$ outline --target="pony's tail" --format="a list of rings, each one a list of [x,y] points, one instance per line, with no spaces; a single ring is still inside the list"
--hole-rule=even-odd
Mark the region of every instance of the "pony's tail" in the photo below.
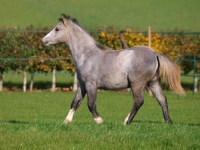
[[[158,55],[159,66],[158,73],[160,78],[163,79],[161,78],[166,78],[166,81],[170,89],[174,91],[178,94],[180,95],[184,95],[185,93],[185,92],[181,85],[180,84],[180,67],[178,65],[168,58],[161,54]]]

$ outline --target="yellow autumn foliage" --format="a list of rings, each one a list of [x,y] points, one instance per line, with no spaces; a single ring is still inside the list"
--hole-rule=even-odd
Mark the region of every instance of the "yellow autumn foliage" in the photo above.
[[[186,53],[189,54],[197,54],[200,50],[199,46],[200,44],[200,38],[193,35],[186,34],[182,34],[182,32],[178,33],[164,33],[160,32],[162,33],[151,33],[151,48],[158,52],[163,54],[171,58],[172,59],[183,58]],[[148,37],[147,32],[141,32],[133,31],[132,29],[128,28],[123,32],[123,33],[126,43],[129,47],[131,47],[139,45],[143,45],[148,46],[148,41],[149,41]],[[110,47],[117,50],[122,48],[121,47],[119,33],[115,31],[111,33],[104,28],[103,31],[102,31],[98,34],[99,36],[98,42],[103,45]]]
[[[0,70],[2,72],[7,70],[26,69],[31,72],[51,72],[54,67],[59,71],[65,70],[66,71],[75,72],[75,68],[71,59],[72,58],[69,50],[65,43],[55,45],[50,47],[46,47],[40,40],[45,36],[46,32],[37,32],[37,30],[46,31],[50,31],[49,27],[43,27],[36,29],[32,26],[25,29],[29,32],[10,32],[15,29],[10,30],[2,29],[7,32],[0,32],[0,40],[1,38],[0,50],[1,58],[5,59],[14,58],[30,58],[30,60],[20,60],[11,62],[1,61],[0,64],[1,65]],[[152,49],[169,57],[174,60],[179,60],[183,58],[187,58],[193,56],[193,54],[200,54],[200,33],[190,33],[180,32],[174,31],[176,32],[161,32],[151,33],[151,45]],[[102,27],[97,29],[94,31],[90,31],[91,36],[95,39],[96,42],[104,46],[106,46],[116,50],[122,49],[119,30],[114,27]],[[137,30],[130,28],[126,28],[123,32],[124,39],[129,48],[138,45],[143,45],[148,46],[149,39],[148,38],[147,32],[138,32]],[[183,65],[187,65],[185,62]],[[200,66],[199,64],[196,65]]]

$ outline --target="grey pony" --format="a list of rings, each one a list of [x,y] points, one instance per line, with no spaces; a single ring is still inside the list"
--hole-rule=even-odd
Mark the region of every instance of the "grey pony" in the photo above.
[[[95,102],[97,97],[97,89],[109,89],[113,90],[130,88],[134,97],[134,103],[130,112],[124,121],[125,125],[131,123],[134,117],[144,102],[143,92],[144,88],[149,89],[153,94],[162,108],[164,118],[167,123],[172,123],[168,111],[167,97],[163,93],[160,84],[160,79],[165,78],[171,90],[175,91],[178,94],[184,94],[184,91],[180,84],[180,67],[163,55],[156,52],[148,46],[138,46],[121,50],[113,50],[104,47],[96,43],[94,39],[80,26],[77,20],[63,14],[61,14],[60,23],[49,33],[45,36],[42,40],[45,45],[57,44],[63,42],[68,44],[73,60],[77,72],[77,76],[79,83],[77,92],[71,104],[69,112],[64,121],[66,123],[70,123],[72,120],[75,112],[86,94],[88,99],[88,107],[93,116],[94,120],[98,123],[102,123],[103,121],[97,110]]]

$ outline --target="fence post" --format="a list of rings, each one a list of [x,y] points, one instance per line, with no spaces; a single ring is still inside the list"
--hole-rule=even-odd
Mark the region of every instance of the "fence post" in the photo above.
[[[51,91],[54,92],[56,87],[56,67],[54,65],[53,69],[52,78],[52,86]]]
[[[148,26],[148,46],[151,47],[151,28],[152,27]]]
[[[193,77],[194,75],[193,82],[193,87],[194,85],[193,89],[193,93],[194,95],[197,91],[197,84],[198,80],[197,79],[196,66],[196,56],[195,54],[193,58],[194,64],[194,73]]]
[[[3,72],[0,72],[0,92],[4,91],[3,90]]]
[[[77,91],[77,71],[76,73],[75,71],[74,76],[73,89],[73,91]]]
[[[120,37],[121,47],[122,49],[126,49],[129,48],[124,38],[124,34],[123,36],[124,31],[120,31],[119,35]]]
[[[33,91],[33,87],[34,77],[34,73],[31,73],[30,84],[30,86],[29,89],[31,93]]]
[[[26,88],[27,80],[26,70],[24,68],[23,73],[23,92],[26,92]]]

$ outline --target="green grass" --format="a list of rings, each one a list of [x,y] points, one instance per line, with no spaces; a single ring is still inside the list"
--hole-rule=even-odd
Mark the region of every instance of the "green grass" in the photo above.
[[[191,92],[187,92],[187,95],[178,99],[177,95],[171,92],[165,92],[168,100],[170,115],[174,123],[171,125],[165,124],[163,120],[161,109],[153,97],[149,97],[145,92],[145,103],[136,116],[131,125],[126,126],[122,125],[123,120],[126,117],[132,106],[132,96],[127,92],[119,92],[103,91],[98,93],[98,98],[97,103],[98,109],[105,122],[99,125],[95,123],[90,113],[87,108],[87,101],[83,100],[82,104],[75,114],[73,122],[69,125],[65,125],[62,123],[69,109],[69,107],[75,93],[71,92],[57,92],[53,93],[49,92],[35,92],[31,93],[11,92],[6,92],[0,93],[0,149],[69,149],[76,149],[80,150],[89,149],[109,149],[107,150],[116,149],[149,149],[172,149],[180,150],[193,149],[200,149],[200,145],[199,141],[200,137],[200,115],[199,117],[200,95],[198,92],[194,97]]]
[[[199,18],[200,10],[199,8],[200,2],[199,0],[170,0],[166,1],[154,0],[149,1],[143,0],[131,0],[121,1],[109,0],[111,1],[103,0],[99,1],[85,0],[80,1],[66,0],[56,0],[58,1],[50,0],[47,1],[43,0],[19,0],[15,1],[1,0],[0,5],[0,17],[1,19],[0,26],[14,27],[17,26],[24,27],[28,25],[49,25],[53,26],[57,23],[57,19],[63,12],[77,18],[83,26],[93,27],[113,25],[120,28],[124,28],[128,26],[134,27],[138,28],[142,30],[146,30],[148,26],[152,27],[153,31],[158,30],[165,30],[169,29],[172,30],[176,28],[183,30],[200,31],[200,26],[199,28],[200,20]]]

